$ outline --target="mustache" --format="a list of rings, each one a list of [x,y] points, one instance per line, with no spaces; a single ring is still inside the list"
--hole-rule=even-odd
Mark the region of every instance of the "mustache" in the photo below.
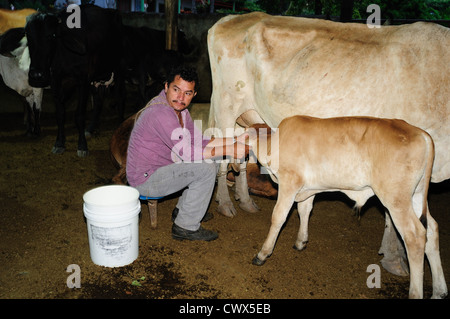
[[[180,104],[184,106],[186,106],[186,103],[178,101],[179,100],[172,100],[172,102]]]

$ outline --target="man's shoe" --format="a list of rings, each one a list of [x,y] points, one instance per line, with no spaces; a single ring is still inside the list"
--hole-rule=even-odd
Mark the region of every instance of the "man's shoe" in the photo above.
[[[201,221],[202,222],[206,222],[212,219],[213,219],[214,215],[212,213],[208,212],[207,211]],[[177,207],[175,207],[172,213],[172,222],[174,222],[178,214],[179,210]]]
[[[201,227],[197,230],[196,231],[192,231],[182,228],[178,226],[174,223],[172,227],[172,237],[177,240],[185,240],[183,239],[192,240],[197,240],[210,241],[214,240],[218,238],[218,234],[216,232],[209,230],[207,230]]]

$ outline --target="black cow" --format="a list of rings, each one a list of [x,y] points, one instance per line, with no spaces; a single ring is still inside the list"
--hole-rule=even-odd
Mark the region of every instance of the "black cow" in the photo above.
[[[122,34],[123,56],[121,62],[121,68],[123,69],[125,78],[131,85],[137,85],[139,93],[137,96],[138,100],[134,107],[135,111],[143,107],[153,97],[159,93],[164,86],[164,82],[171,68],[179,64],[196,61],[196,56],[199,46],[195,45],[195,40],[188,41],[185,35],[182,31],[178,31],[179,51],[165,50],[166,34],[164,30],[158,30],[145,27],[135,27],[127,25],[122,25]],[[92,120],[86,131],[87,135],[93,132],[98,128],[102,106],[102,96],[95,101],[94,115]],[[123,103],[126,98],[127,92],[125,90],[119,89]],[[103,86],[99,86],[100,95],[104,94]],[[118,120],[123,121],[123,111]],[[117,92],[117,88],[113,86],[113,90]]]
[[[199,47],[192,38],[189,42],[184,32],[178,30],[178,39],[179,47],[178,51],[166,50],[166,32],[163,30],[158,30],[145,27],[136,27],[124,25],[122,34],[124,46],[126,49],[124,53],[124,65],[126,69],[126,78],[139,85],[140,100],[141,108],[151,98],[158,94],[163,87],[163,83],[170,69],[176,65],[196,61],[196,53]]]
[[[123,57],[123,48],[121,39],[122,25],[121,18],[117,10],[105,9],[91,5],[81,5],[80,10],[80,28],[68,26],[68,17],[73,14],[64,10],[57,15],[39,13],[30,17],[25,27],[30,53],[31,62],[29,74],[29,85],[36,87],[46,87],[50,84],[54,95],[58,130],[56,141],[52,153],[61,153],[65,151],[65,135],[64,131],[65,117],[65,104],[72,93],[77,93],[78,103],[75,116],[75,122],[79,133],[77,154],[81,157],[87,156],[88,148],[85,133],[85,118],[87,101],[93,82],[108,81],[114,73],[115,86],[123,87],[124,83],[121,61]],[[123,103],[119,103],[122,108],[121,113],[123,113]],[[96,95],[95,89],[92,93]]]

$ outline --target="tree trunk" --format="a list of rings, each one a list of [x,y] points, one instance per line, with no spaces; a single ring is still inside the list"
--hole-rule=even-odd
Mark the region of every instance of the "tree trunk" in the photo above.
[[[341,8],[340,21],[343,22],[348,22],[352,20],[354,1],[355,0],[341,0]]]
[[[322,8],[323,8],[321,0],[315,0],[314,3],[314,11],[315,15],[321,15],[322,13]]]
[[[177,37],[178,23],[177,6],[178,0],[165,0],[165,12],[166,34],[166,49],[171,50],[178,51],[178,41]]]

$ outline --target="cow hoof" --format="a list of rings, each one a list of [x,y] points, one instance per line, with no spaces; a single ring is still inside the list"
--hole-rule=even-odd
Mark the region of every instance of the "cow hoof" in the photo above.
[[[83,157],[81,158],[86,157],[87,157],[89,152],[86,150],[77,150],[77,153],[78,157]]]
[[[216,210],[219,213],[227,217],[233,218],[233,217],[237,215],[237,212],[232,203],[229,204],[231,205],[221,205],[220,203]]]
[[[265,262],[265,260],[262,260],[257,257],[259,256],[255,256],[252,261],[252,264],[258,266],[262,266]]]
[[[380,261],[384,269],[393,274],[399,276],[408,276],[409,274],[409,269],[403,258],[388,259],[384,258]]]
[[[256,213],[260,211],[259,207],[255,204],[253,200],[251,200],[247,202],[241,202],[239,203],[239,207],[243,210],[249,213]]]
[[[294,245],[293,248],[298,251],[302,251],[306,249],[307,247],[307,240],[306,242],[302,242],[300,246],[301,247],[297,247],[297,245]]]
[[[29,138],[38,138],[40,135],[40,133],[32,131],[27,131],[25,134],[26,137]]]
[[[432,299],[444,299],[448,296],[448,292],[446,290],[445,292],[439,293],[435,295],[434,292],[431,298]]]
[[[65,149],[65,147],[54,146],[52,149],[52,153],[55,154],[60,154],[64,153]]]

